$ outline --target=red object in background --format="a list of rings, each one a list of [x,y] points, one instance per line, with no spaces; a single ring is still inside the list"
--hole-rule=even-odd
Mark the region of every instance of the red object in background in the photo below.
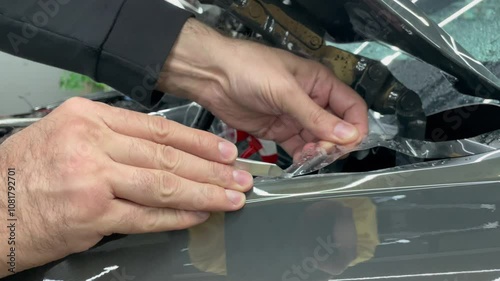
[[[250,135],[247,133],[243,131],[239,131],[239,129],[236,134],[236,142],[240,142],[246,140]]]
[[[250,135],[247,137],[248,145],[249,146],[241,155],[242,158],[249,158],[263,148],[263,147],[259,140],[253,136]]]
[[[256,153],[258,153],[262,161],[269,163],[277,163],[278,159],[277,148],[275,143],[271,141],[262,140],[255,137],[245,132],[237,131],[237,142],[246,141],[248,142],[248,148],[239,156],[242,158],[249,158]]]

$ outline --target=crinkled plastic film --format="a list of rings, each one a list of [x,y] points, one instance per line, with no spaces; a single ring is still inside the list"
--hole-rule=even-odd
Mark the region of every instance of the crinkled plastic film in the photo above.
[[[186,105],[175,107],[160,111],[151,113],[149,114],[151,115],[164,117],[165,118],[182,124],[188,126],[192,126],[201,110],[201,106],[196,103],[191,103]]]
[[[343,156],[352,152],[367,150],[378,147],[384,147],[412,157],[423,159],[435,159],[461,157],[484,153],[492,151],[500,147],[500,130],[481,135],[474,138],[441,142],[432,142],[409,139],[398,136],[397,118],[393,115],[382,115],[376,112],[369,110],[369,125],[370,131],[366,138],[358,145],[354,147],[336,146],[330,153],[320,147],[314,147],[303,152],[302,157],[299,162],[295,163],[285,171],[291,176],[289,177],[304,175],[316,171],[329,165]],[[199,105],[195,103],[190,104],[157,112],[150,114],[161,116],[188,126],[192,126],[201,109]],[[234,141],[235,131],[224,124],[218,120],[211,130],[216,134],[227,139]],[[489,103],[487,100],[481,103]]]
[[[369,115],[369,123],[370,131],[366,138],[358,145],[354,147],[336,146],[330,153],[318,146],[303,152],[301,159],[286,170],[291,176],[297,176],[311,173],[329,165],[343,156],[352,152],[366,150],[378,147],[384,147],[412,157],[423,159],[433,159],[458,157],[474,155],[489,152],[496,149],[490,144],[500,145],[498,138],[500,131],[479,136],[475,138],[442,142],[433,142],[402,138],[397,135],[397,127],[393,125],[396,119],[384,116],[370,110]],[[493,138],[496,142],[492,141]]]
[[[193,102],[193,103],[156,112],[150,113],[150,115],[156,116],[160,116],[165,118],[182,124],[192,128],[197,117],[200,113],[202,108],[199,104]],[[234,143],[236,142],[236,131],[228,126],[223,122],[217,119],[214,123],[211,128],[211,132]]]
[[[486,99],[478,97],[466,95],[456,92],[448,93],[444,96],[434,95],[420,95],[425,105],[424,108],[426,115],[432,115],[441,112],[467,106],[482,105],[491,105],[500,107],[500,101],[492,99]]]

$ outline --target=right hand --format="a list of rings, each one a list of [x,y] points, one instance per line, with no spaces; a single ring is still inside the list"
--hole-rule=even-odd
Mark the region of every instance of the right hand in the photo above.
[[[6,194],[7,168],[16,168],[16,248],[17,272],[89,249],[105,236],[115,233],[130,234],[184,229],[203,222],[208,219],[210,211],[232,211],[240,209],[244,204],[245,198],[243,193],[252,187],[253,179],[247,172],[237,171],[231,165],[237,157],[237,149],[233,144],[209,133],[189,128],[160,117],[154,117],[78,98],[72,98],[43,119],[9,138],[0,147],[0,159],[1,173],[0,194]],[[0,198],[0,218],[4,223],[7,218],[6,198]],[[0,277],[7,275],[5,255],[1,254]],[[3,226],[0,231],[0,241],[7,241],[7,230]]]
[[[354,146],[361,142],[368,132],[368,123],[367,106],[363,99],[351,88],[338,79],[331,70],[317,62],[296,56],[288,52],[253,42],[225,37],[194,19],[190,19],[185,25],[163,68],[163,72],[158,84],[160,90],[196,101],[230,126],[260,138],[275,141],[298,162],[303,153],[307,154],[310,146],[319,145],[329,153],[337,145]]]

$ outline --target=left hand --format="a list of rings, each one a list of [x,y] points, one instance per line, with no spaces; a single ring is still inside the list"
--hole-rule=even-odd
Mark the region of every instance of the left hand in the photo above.
[[[164,76],[160,77],[159,89],[192,99],[208,109],[229,125],[237,129],[245,131],[258,137],[275,141],[281,145],[289,154],[297,156],[307,144],[321,141],[336,144],[349,145],[359,143],[368,130],[367,107],[363,100],[356,92],[336,78],[330,70],[319,63],[298,57],[285,51],[246,41],[226,38],[195,20],[190,19],[186,24],[164,68]]]

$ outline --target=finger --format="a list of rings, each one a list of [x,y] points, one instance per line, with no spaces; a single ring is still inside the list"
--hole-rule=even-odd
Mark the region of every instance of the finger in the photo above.
[[[113,169],[114,173],[108,180],[112,187],[113,192],[116,197],[128,200],[144,206],[169,208],[193,211],[234,211],[243,207],[245,200],[244,194],[240,192],[205,183],[201,183],[186,179],[171,173],[163,171],[133,167],[116,163]]]
[[[253,186],[253,177],[247,171],[238,170],[231,166],[204,159],[177,149],[173,147],[159,144],[146,140],[115,134],[112,137],[107,139],[105,145],[105,150],[111,158],[116,162],[130,166],[166,171],[179,176],[196,182],[216,185],[225,188],[246,192]]]
[[[281,143],[280,142],[280,146],[290,155],[293,156],[297,153],[300,152],[306,143],[299,135],[296,135]]]
[[[294,163],[299,163],[304,161],[304,159],[310,159],[312,151],[317,151],[317,150],[319,147],[317,143],[306,143],[305,145],[296,151],[293,155],[293,159]]]
[[[317,104],[304,92],[297,86],[293,95],[294,96],[283,100],[286,113],[296,117],[303,127],[308,130],[320,140],[328,141],[339,144],[344,144],[353,142],[359,138],[359,131],[351,124],[342,120],[334,115],[328,112]]]
[[[330,69],[325,66],[313,61],[301,59],[301,64],[295,63],[291,66],[302,79],[299,81],[310,81],[312,70],[317,70],[317,77],[314,81],[314,85],[309,84],[306,88],[311,90],[310,96],[322,107],[328,107],[327,110],[331,110],[335,115],[341,118],[348,123],[353,124],[358,130],[360,134],[358,141],[368,132],[367,107],[363,99],[350,87],[344,83],[334,75]]]
[[[102,221],[102,228],[104,233],[109,235],[114,233],[125,234],[133,234],[159,232],[186,229],[204,222],[209,218],[210,213],[206,212],[197,212],[180,210],[165,208],[160,208],[144,207],[128,201],[119,199],[115,199],[111,204],[109,213],[105,215]]]
[[[353,125],[357,128],[360,135],[363,136],[367,134],[368,130],[368,110],[365,101],[350,87],[331,74],[330,78],[333,84],[332,89],[329,95],[330,96],[329,105],[334,114],[343,118],[343,120]]]
[[[181,150],[211,161],[230,164],[234,162],[237,156],[237,149],[235,145],[211,133],[191,128],[185,126],[158,116],[150,116],[145,114],[101,104],[101,109],[98,113],[99,115],[109,128],[117,133],[132,137],[144,139],[160,144],[172,146]]]
[[[356,144],[360,142],[367,135],[369,131],[368,118],[368,110],[364,102],[361,104],[357,104],[346,111],[344,115],[344,120],[354,125],[357,129],[359,133],[359,136]]]
[[[312,142],[317,142],[318,140],[318,138],[312,134],[312,133],[307,130],[302,130],[300,133],[301,138],[307,143]]]

